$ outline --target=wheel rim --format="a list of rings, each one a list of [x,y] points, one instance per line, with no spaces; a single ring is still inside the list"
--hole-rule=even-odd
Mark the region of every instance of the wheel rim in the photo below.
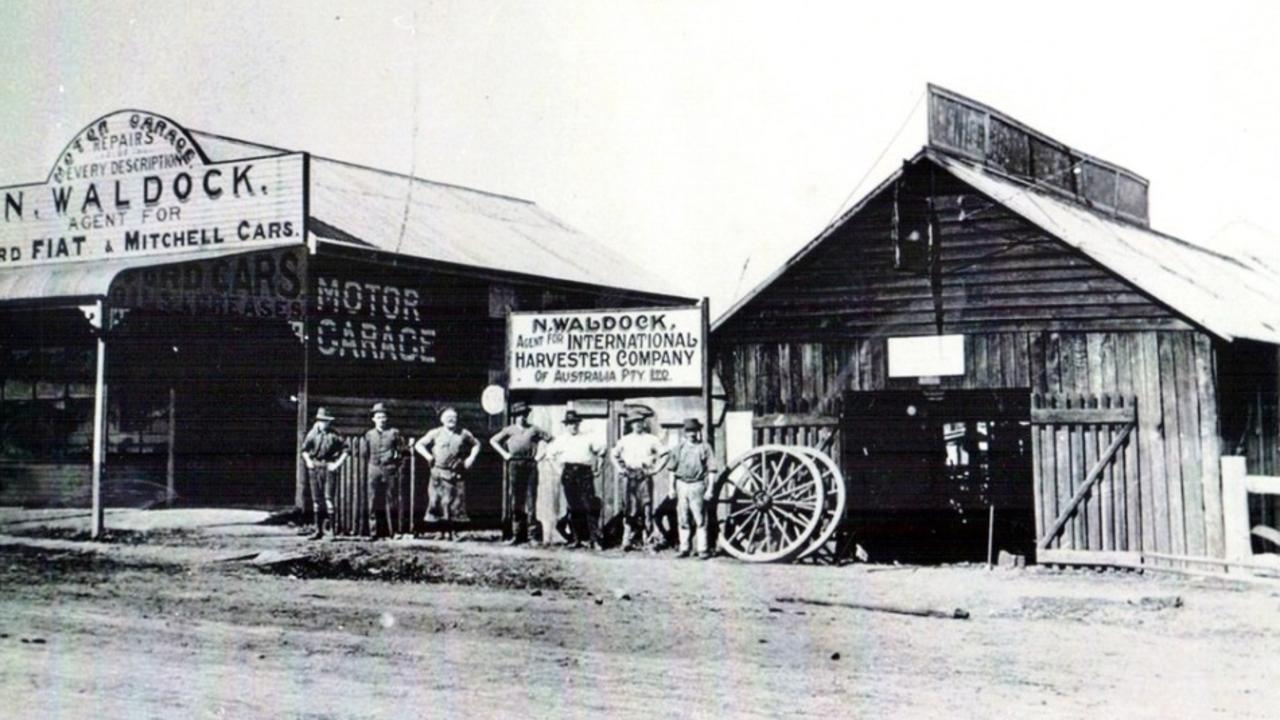
[[[825,453],[810,447],[802,447],[801,449],[811,456],[822,470],[825,494],[823,509],[817,530],[807,547],[803,549],[798,557],[802,559],[814,553],[826,544],[835,533],[843,519],[847,501],[847,490],[844,477],[836,463]]]
[[[720,528],[718,546],[732,557],[751,562],[772,562],[790,559],[808,546],[821,521],[825,498],[823,472],[811,456],[785,446],[763,446],[747,452],[735,459],[721,475],[716,484],[715,506]]]

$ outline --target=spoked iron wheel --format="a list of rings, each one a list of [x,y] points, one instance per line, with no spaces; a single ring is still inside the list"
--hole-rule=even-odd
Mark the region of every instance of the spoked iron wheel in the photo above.
[[[751,450],[735,459],[719,477],[715,489],[715,515],[721,524],[718,543],[719,547],[733,557],[750,562],[772,562],[790,560],[807,548],[821,521],[826,495],[822,472],[812,455],[791,447],[766,445]]]
[[[797,449],[808,453],[818,466],[822,474],[825,496],[819,525],[808,545],[801,552],[799,557],[803,559],[819,551],[833,536],[843,519],[847,501],[845,479],[837,464],[825,453],[814,448],[802,447]]]

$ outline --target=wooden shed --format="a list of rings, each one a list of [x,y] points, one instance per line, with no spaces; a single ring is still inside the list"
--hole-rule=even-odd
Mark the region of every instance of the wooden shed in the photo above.
[[[1147,180],[1128,170],[1075,150],[976,101],[930,86],[928,144],[714,323],[712,349],[733,418],[750,413],[756,443],[789,436],[821,424],[840,429],[836,453],[850,484],[849,523],[874,559],[973,560],[985,558],[991,518],[996,548],[1032,555],[1041,561],[1129,563],[1143,556],[1224,557],[1224,500],[1219,458],[1245,454],[1251,474],[1274,474],[1277,461],[1277,346],[1280,342],[1280,270],[1271,251],[1229,252],[1162,234],[1148,227]],[[1257,522],[1273,522],[1270,507],[1253,507]]]

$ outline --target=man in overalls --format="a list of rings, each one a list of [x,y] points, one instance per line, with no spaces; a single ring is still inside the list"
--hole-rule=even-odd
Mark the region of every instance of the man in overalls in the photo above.
[[[398,505],[399,475],[401,461],[403,457],[403,440],[398,429],[387,427],[388,415],[384,403],[375,403],[371,411],[374,427],[365,433],[364,438],[368,445],[369,455],[367,484],[368,506],[368,539],[376,539],[382,535],[379,529],[380,519],[385,521],[387,534],[396,532],[393,511]]]
[[[304,438],[301,454],[306,467],[313,503],[313,512],[316,528],[310,539],[317,540],[323,538],[327,525],[331,534],[335,532],[332,522],[334,511],[333,494],[337,471],[348,457],[347,443],[329,428],[334,418],[321,406],[317,411],[314,425]]]
[[[430,465],[430,479],[428,487],[428,504],[426,515],[426,522],[448,522],[454,524],[469,522],[465,507],[465,472],[470,469],[480,451],[480,444],[470,431],[458,427],[458,412],[453,407],[446,407],[440,414],[441,426],[429,431],[415,443],[414,448]]]

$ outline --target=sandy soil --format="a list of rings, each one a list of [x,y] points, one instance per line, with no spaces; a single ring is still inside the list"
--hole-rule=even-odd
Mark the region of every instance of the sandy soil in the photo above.
[[[32,717],[134,718],[685,717],[1276,717],[1280,712],[1280,593],[1272,589],[1166,576],[1031,569],[750,566],[726,559],[703,562],[659,556],[503,547],[492,542],[308,543],[289,527],[258,524],[263,514],[163,511],[115,515],[113,543],[83,542],[83,515],[0,512],[0,689],[0,707]],[[825,601],[968,610],[969,620],[935,619],[778,601],[785,596]],[[261,551],[274,565],[247,560]]]

